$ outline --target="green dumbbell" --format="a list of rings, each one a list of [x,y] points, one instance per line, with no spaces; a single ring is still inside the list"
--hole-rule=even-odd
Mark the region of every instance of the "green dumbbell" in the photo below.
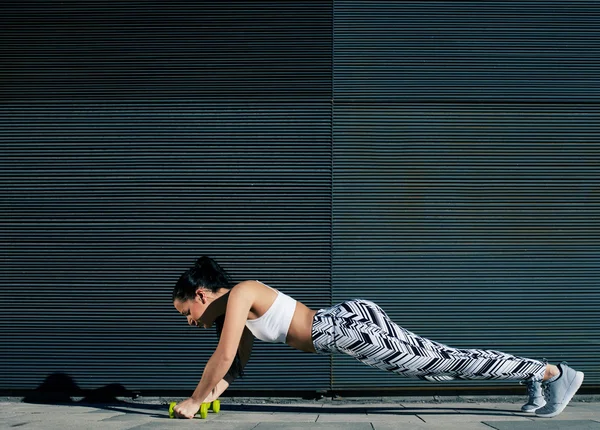
[[[213,412],[218,413],[220,412],[220,400],[216,400],[210,403],[202,403],[200,408],[196,415],[200,415],[201,419],[204,419],[208,416],[209,407]],[[169,418],[175,418],[174,408],[177,403],[172,401],[169,405]]]

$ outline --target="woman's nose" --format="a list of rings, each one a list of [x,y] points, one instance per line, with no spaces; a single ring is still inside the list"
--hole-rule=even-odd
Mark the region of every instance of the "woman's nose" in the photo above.
[[[187,317],[188,321],[188,324],[192,326],[193,325],[197,325],[196,321],[191,318],[191,316],[189,316]]]

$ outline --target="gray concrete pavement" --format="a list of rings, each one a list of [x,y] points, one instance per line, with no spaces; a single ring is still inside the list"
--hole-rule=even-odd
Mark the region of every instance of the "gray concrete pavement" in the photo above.
[[[20,398],[0,398],[0,429],[112,429],[116,430],[175,429],[252,430],[340,429],[345,430],[439,429],[450,430],[535,430],[548,429],[583,430],[600,429],[600,396],[577,396],[562,414],[552,419],[542,419],[519,411],[524,398],[518,397],[486,398],[470,397],[433,399],[405,398],[398,397],[327,399],[310,401],[293,398],[222,398],[220,414],[210,413],[207,419],[181,420],[168,418],[168,402],[183,399],[171,398],[143,397],[135,400],[125,399],[109,404],[84,404],[77,402],[65,405],[56,405],[23,403]]]

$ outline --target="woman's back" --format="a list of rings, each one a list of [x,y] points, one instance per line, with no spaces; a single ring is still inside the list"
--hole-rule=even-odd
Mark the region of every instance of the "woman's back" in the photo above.
[[[308,352],[315,352],[312,342],[311,335],[312,322],[316,311],[310,309],[300,302],[258,281],[244,281],[233,288],[244,289],[244,295],[250,297],[252,301],[248,317],[247,327],[261,338],[260,333],[266,328],[261,325],[270,325],[278,330],[287,328],[285,335],[285,343],[297,349]],[[280,333],[272,332],[271,335],[274,339]],[[271,317],[275,317],[277,321],[267,321]]]

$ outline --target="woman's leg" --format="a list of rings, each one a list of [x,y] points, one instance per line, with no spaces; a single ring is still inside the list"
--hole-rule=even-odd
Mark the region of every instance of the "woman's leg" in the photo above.
[[[313,321],[312,334],[313,343],[318,353],[343,352],[370,366],[396,373],[403,376],[435,381],[458,379],[493,379],[526,380],[529,386],[538,385],[543,380],[548,401],[547,406],[534,402],[530,411],[541,417],[553,417],[562,412],[582,384],[584,373],[573,370],[563,362],[558,366],[548,365],[540,361],[516,356],[493,350],[463,349],[452,348],[442,344],[419,336],[397,325],[374,303],[363,300],[352,300],[317,312]]]
[[[433,381],[440,381],[456,379],[487,379],[528,380],[541,381],[545,376],[547,365],[541,361],[519,357],[493,350],[467,349],[456,349],[419,336],[395,324],[380,307],[371,302],[363,300],[355,300],[337,304],[334,322],[335,344],[337,350],[352,356],[369,366],[393,372],[403,376]]]

